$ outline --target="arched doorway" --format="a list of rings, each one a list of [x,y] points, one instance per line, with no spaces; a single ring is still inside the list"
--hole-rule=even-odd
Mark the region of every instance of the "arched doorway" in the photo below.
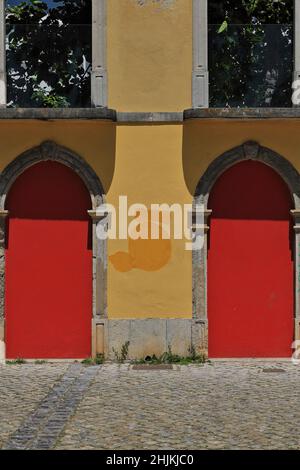
[[[207,249],[207,300],[208,322],[208,353],[210,357],[289,357],[294,336],[294,284],[293,243],[294,235],[290,212],[294,205],[289,188],[277,172],[267,165],[258,161],[247,160],[234,164],[218,177],[210,192],[207,207],[212,211]]]
[[[48,161],[35,162],[20,174],[10,188],[6,198],[5,207],[9,214],[6,223],[5,269],[5,322],[6,358],[83,358],[91,355],[91,337],[93,282],[92,271],[92,240],[91,221],[87,211],[92,208],[91,195],[81,178],[69,167],[57,161]]]

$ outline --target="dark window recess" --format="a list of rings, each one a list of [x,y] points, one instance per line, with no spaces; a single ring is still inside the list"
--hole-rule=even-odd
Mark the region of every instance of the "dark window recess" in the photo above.
[[[7,83],[8,107],[91,107],[91,71],[92,53],[91,0],[54,0],[45,2],[32,0],[23,1],[6,0],[6,35]]]
[[[209,1],[209,62],[210,82],[209,86],[211,107],[291,107],[293,67],[293,0],[275,2],[270,0],[263,0],[255,2],[226,0],[221,2]]]

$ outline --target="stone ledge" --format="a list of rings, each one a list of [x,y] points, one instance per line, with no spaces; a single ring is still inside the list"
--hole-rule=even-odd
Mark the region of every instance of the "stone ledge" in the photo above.
[[[106,108],[4,108],[0,106],[0,120],[94,120],[107,120],[122,123],[181,123],[187,120],[194,119],[296,119],[300,119],[300,108],[202,108],[188,109],[183,112],[118,112],[112,109]]]
[[[132,122],[137,123],[162,123],[166,122],[171,123],[183,123],[183,112],[116,112],[115,110],[107,108],[23,108],[6,108],[0,106],[0,120],[12,120],[16,119],[25,120],[106,120],[123,123],[128,123]]]
[[[185,110],[183,114],[184,120],[197,119],[283,119],[300,119],[300,110],[299,106],[294,108],[198,108]]]
[[[117,121],[126,123],[129,122],[134,122],[138,123],[140,122],[161,123],[167,122],[176,123],[183,123],[183,112],[117,112]]]
[[[108,108],[42,108],[0,108],[0,120],[11,120],[15,119],[26,120],[98,120],[105,120],[116,121],[116,111]]]

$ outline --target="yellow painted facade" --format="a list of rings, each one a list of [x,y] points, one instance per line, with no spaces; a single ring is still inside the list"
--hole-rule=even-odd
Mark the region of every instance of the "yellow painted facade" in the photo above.
[[[296,119],[288,120],[284,119],[256,120],[208,120],[198,120],[186,122],[184,126],[183,141],[183,169],[188,190],[193,194],[196,188],[197,183],[203,173],[211,162],[221,154],[248,141],[254,141],[277,152],[292,163],[299,172],[300,170],[300,119]]]
[[[122,111],[179,111],[191,107],[192,37],[192,0],[110,0],[106,3],[108,8],[107,35],[107,54],[109,83],[108,88],[109,95],[108,100],[109,107]]]
[[[11,161],[26,150],[36,146],[46,140],[53,140],[83,157],[97,173],[107,194],[107,202],[117,206],[119,195],[128,195],[128,204],[141,203],[149,207],[153,203],[191,203],[197,182],[210,163],[222,153],[247,141],[254,140],[286,157],[300,173],[300,120],[288,121],[281,120],[253,121],[202,120],[188,121],[184,124],[139,124],[117,125],[100,121],[60,121],[46,122],[45,121],[1,121],[0,137],[1,170]],[[159,245],[158,252],[151,252],[151,243],[140,253],[141,267],[134,267],[127,272],[121,272],[115,268],[110,259],[108,266],[108,317],[113,318],[189,318],[192,314],[192,273],[191,254],[185,250],[185,241],[171,240],[171,255],[166,265],[152,271],[143,268],[143,261],[147,264],[147,257],[159,256]],[[109,240],[109,258],[119,252],[129,252],[128,240]]]
[[[53,141],[81,156],[92,168],[99,177],[106,195],[106,202],[118,207],[119,196],[127,195],[129,204],[140,203],[150,208],[150,204],[192,204],[197,183],[211,162],[221,154],[248,141],[254,141],[277,152],[291,162],[300,173],[300,119],[214,119],[204,118],[173,122],[137,122],[73,119],[40,120],[34,119],[0,119],[0,171],[20,154],[47,141]],[[107,0],[107,45],[108,107],[122,113],[181,112],[192,107],[192,54],[193,50],[192,29],[192,0]],[[185,240],[173,240],[169,242],[113,240],[108,241],[107,300],[107,319],[192,319],[192,253],[185,250]],[[157,351],[151,343],[145,350],[148,354]],[[127,339],[125,332],[119,345]],[[140,357],[140,352],[131,354]]]

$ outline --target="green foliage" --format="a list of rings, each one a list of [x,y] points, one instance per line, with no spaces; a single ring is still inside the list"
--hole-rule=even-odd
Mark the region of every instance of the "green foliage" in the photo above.
[[[167,352],[164,352],[161,356],[157,357],[156,355],[148,356],[146,358],[134,361],[132,362],[135,364],[150,364],[148,365],[155,364],[176,364],[180,365],[197,364],[204,364],[207,360],[205,354],[197,354],[194,346],[190,346],[190,355],[186,357],[181,356],[173,353],[170,345]]]
[[[104,360],[104,355],[102,354],[97,354],[95,360],[94,358],[95,364],[99,365],[102,364],[103,364],[105,359]]]
[[[221,0],[209,0],[209,24],[221,24],[225,18],[232,24],[247,24],[259,22],[261,24],[291,24],[293,21],[293,0]]]
[[[225,29],[226,31],[228,27],[228,23],[227,20],[224,20],[220,27],[219,26],[218,33],[221,33],[225,31]]]
[[[121,351],[119,352],[113,348],[112,349],[115,356],[115,358],[118,363],[122,363],[126,360],[128,356],[128,353],[130,342],[128,341],[124,343],[121,348]]]
[[[83,359],[81,363],[85,365],[94,365],[94,361],[93,358],[89,357],[90,358],[85,358],[84,361]]]
[[[21,365],[26,363],[26,361],[25,360],[21,358],[18,358],[14,360],[7,360],[6,363],[8,365]]]
[[[37,365],[42,365],[47,363],[47,361],[45,360],[36,360],[35,363]]]
[[[33,92],[32,97],[33,102],[39,107],[58,108],[62,108],[69,107],[70,105],[66,97],[62,96],[60,96],[52,92],[47,93],[47,92],[40,90]]]
[[[209,20],[210,24],[209,37],[210,102],[212,107],[265,106],[283,107],[291,105],[291,96],[293,40],[293,0],[280,1],[260,0],[224,0],[220,2],[209,1]]]
[[[105,359],[103,354],[97,354],[95,358],[87,358],[82,361],[82,364],[89,365],[99,365],[104,363]]]
[[[90,105],[91,26],[91,0],[66,0],[61,4],[56,0],[58,6],[49,9],[45,2],[38,0],[21,1],[17,6],[7,6],[6,12],[7,34],[8,101],[11,106],[52,107],[84,107]]]

